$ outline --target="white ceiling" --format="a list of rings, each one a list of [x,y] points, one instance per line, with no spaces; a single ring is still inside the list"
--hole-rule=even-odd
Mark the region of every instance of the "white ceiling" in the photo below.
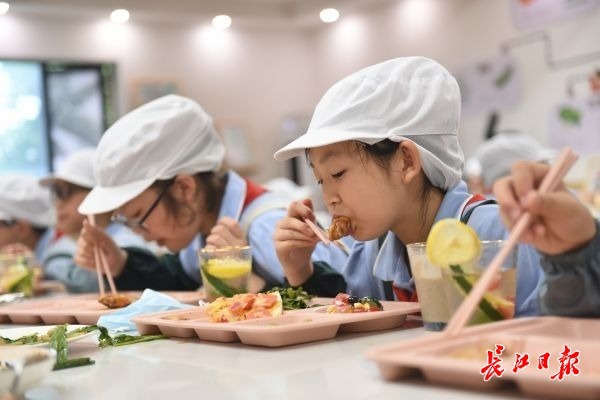
[[[46,16],[58,16],[77,15],[100,16],[109,15],[111,11],[117,8],[124,8],[130,11],[132,19],[137,18],[141,20],[184,20],[210,18],[218,14],[228,14],[234,19],[242,20],[247,23],[253,21],[270,21],[276,23],[286,23],[296,26],[308,26],[319,23],[318,16],[320,10],[329,7],[336,7],[342,14],[382,6],[401,0],[11,0],[5,0],[11,4],[11,13],[33,13]]]

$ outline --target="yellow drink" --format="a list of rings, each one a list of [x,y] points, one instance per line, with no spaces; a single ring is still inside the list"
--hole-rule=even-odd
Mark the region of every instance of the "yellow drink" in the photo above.
[[[207,300],[211,301],[219,297],[230,297],[239,293],[246,293],[248,289],[248,279],[252,270],[252,264],[251,251],[249,247],[229,247],[211,250],[203,249],[199,252],[200,262],[200,270]]]

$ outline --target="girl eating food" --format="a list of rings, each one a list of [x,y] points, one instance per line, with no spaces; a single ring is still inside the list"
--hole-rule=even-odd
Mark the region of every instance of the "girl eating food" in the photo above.
[[[297,156],[305,156],[322,191],[327,206],[335,221],[344,216],[350,223],[347,232],[357,240],[338,280],[315,294],[333,297],[342,290],[356,296],[374,296],[379,298],[403,300],[416,299],[411,269],[406,250],[406,244],[425,242],[434,223],[445,218],[463,219],[473,228],[481,240],[500,240],[508,234],[499,217],[498,207],[468,193],[466,185],[461,179],[464,157],[458,142],[458,130],[460,114],[460,92],[456,80],[439,64],[424,57],[408,57],[394,59],[365,68],[341,80],[328,90],[315,109],[310,125],[306,133],[275,153],[276,160],[284,160]],[[290,205],[286,218],[279,222],[275,234],[276,250],[290,284],[307,286],[306,282],[317,282],[325,272],[331,282],[332,269],[324,262],[311,262],[311,253],[319,240],[304,220],[315,220],[311,201],[307,200]],[[518,252],[517,277],[516,316],[538,314],[537,294],[541,278],[538,254],[533,248],[521,245]]]

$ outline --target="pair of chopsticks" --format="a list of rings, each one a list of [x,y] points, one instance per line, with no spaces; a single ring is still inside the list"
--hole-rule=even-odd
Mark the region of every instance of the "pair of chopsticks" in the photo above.
[[[105,289],[104,280],[102,274],[102,269],[107,278],[110,288],[112,294],[117,294],[116,286],[115,286],[111,271],[110,270],[106,256],[99,246],[95,244],[94,249],[94,256],[95,260],[97,277],[99,286],[100,294],[102,298],[105,294]],[[96,227],[94,215],[89,215],[88,218],[90,225]]]
[[[532,217],[530,213],[526,212],[518,220],[511,232],[506,243],[496,255],[486,269],[456,312],[450,320],[443,333],[449,337],[456,336],[470,319],[482,297],[489,286],[493,278],[512,249],[517,243],[520,237],[532,221]],[[577,160],[578,156],[567,146],[560,154],[557,160],[552,166],[542,181],[538,191],[544,193],[554,191]]]
[[[303,220],[313,231],[317,236],[324,244],[329,245],[332,243],[342,250],[346,255],[350,255],[350,250],[347,245],[346,246],[342,241],[338,240],[331,241],[327,238],[328,234],[324,231],[325,230],[308,219]],[[317,223],[318,225],[318,220]]]

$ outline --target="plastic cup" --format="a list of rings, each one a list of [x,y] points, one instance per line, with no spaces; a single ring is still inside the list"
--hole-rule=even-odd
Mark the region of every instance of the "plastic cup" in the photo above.
[[[425,329],[431,331],[441,331],[449,320],[450,312],[443,287],[444,287],[442,271],[439,267],[430,263],[426,255],[426,243],[416,243],[407,245],[407,250],[410,263],[411,269],[421,308],[421,313]]]
[[[443,330],[446,324],[468,294],[482,273],[506,241],[481,241],[482,250],[480,256],[469,264],[439,267],[430,263],[426,255],[426,243],[409,244],[407,248],[413,276],[421,308],[421,312],[425,329],[432,331],[438,331]],[[469,323],[470,325],[512,318],[514,316],[516,289],[516,267],[517,251],[515,247],[506,259],[500,270],[485,294]]]
[[[212,301],[219,297],[230,297],[236,294],[248,292],[248,282],[252,267],[252,255],[250,246],[244,246],[242,247],[226,247],[215,249],[202,249],[198,252],[199,258],[200,268],[206,299]]]
[[[515,308],[517,247],[511,251],[499,270],[496,274],[468,324],[472,325],[514,318]],[[485,269],[500,250],[507,242],[499,239],[499,241],[481,241],[482,250],[479,258],[469,264],[447,268],[443,268],[442,272],[444,277],[444,290],[451,316],[457,310]]]

